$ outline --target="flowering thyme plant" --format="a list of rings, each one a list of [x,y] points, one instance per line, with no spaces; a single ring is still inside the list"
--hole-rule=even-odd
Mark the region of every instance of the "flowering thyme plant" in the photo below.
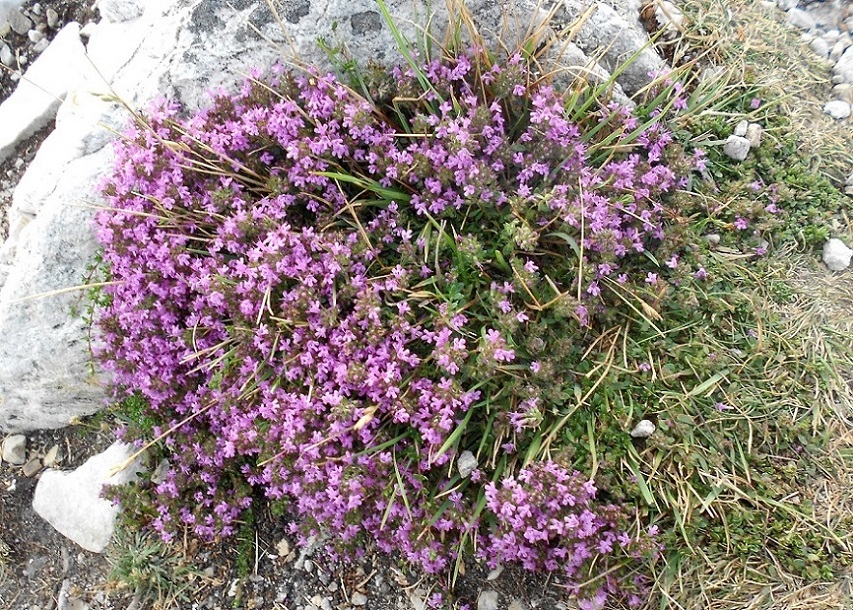
[[[645,254],[664,238],[662,198],[681,184],[689,167],[659,116],[642,121],[625,107],[603,106],[580,122],[565,94],[553,90],[519,54],[498,62],[479,52],[364,76],[361,94],[329,74],[272,72],[264,81],[256,74],[235,95],[218,94],[209,108],[182,120],[175,105],[161,101],[117,144],[115,172],[103,189],[112,207],[98,216],[98,232],[114,284],[108,287],[109,304],[100,312],[101,362],[113,374],[116,394],[142,397],[169,466],[154,488],[155,502],[145,517],[166,541],[186,526],[206,540],[231,533],[256,492],[289,502],[300,536],[329,533],[343,551],[366,539],[435,573],[470,552],[493,565],[517,561],[530,570],[557,571],[588,607],[599,607],[611,593],[641,602],[642,581],[621,579],[619,567],[657,552],[649,533],[631,526],[631,510],[600,500],[589,476],[577,471],[577,442],[570,425],[582,393],[590,392],[588,348],[608,339],[609,312],[630,300],[653,300],[657,278]],[[468,450],[478,465],[462,474],[457,461]],[[138,440],[141,428],[125,432]]]

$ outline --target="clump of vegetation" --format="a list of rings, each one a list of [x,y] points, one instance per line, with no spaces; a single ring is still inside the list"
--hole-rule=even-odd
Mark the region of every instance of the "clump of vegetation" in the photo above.
[[[699,176],[729,178],[733,171],[721,157],[687,147],[697,97],[674,78],[661,76],[630,109],[605,101],[605,87],[556,89],[529,49],[496,55],[479,47],[420,59],[404,45],[407,63],[387,71],[351,69],[352,83],[317,71],[257,73],[235,95],[218,94],[208,109],[186,117],[169,101],[156,103],[118,142],[116,166],[104,189],[112,207],[98,216],[98,230],[110,276],[98,317],[101,362],[113,375],[115,394],[125,403],[126,438],[146,444],[163,469],[124,498],[126,511],[169,542],[186,529],[206,541],[236,533],[259,494],[298,517],[291,530],[303,541],[328,533],[335,554],[359,553],[366,540],[432,573],[458,568],[466,557],[555,573],[585,609],[618,600],[638,607],[649,600],[650,582],[671,597],[670,580],[722,555],[747,563],[760,554],[779,571],[817,580],[833,575],[849,552],[844,521],[828,527],[810,515],[809,498],[795,496],[824,466],[825,437],[816,436],[814,391],[830,377],[819,359],[808,353],[796,375],[784,368],[797,351],[769,303],[786,303],[792,295],[782,283],[748,281],[775,268],[765,253],[796,212],[768,165],[729,201],[711,195]],[[641,419],[654,424],[652,436],[636,439],[629,433]],[[706,240],[708,233],[722,233],[722,244]]]

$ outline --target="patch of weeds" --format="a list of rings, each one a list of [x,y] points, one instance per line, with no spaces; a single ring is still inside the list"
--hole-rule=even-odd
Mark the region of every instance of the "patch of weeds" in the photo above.
[[[109,547],[108,556],[111,566],[110,579],[120,587],[130,589],[142,607],[157,609],[174,608],[176,603],[189,603],[192,598],[190,594],[198,588],[194,585],[199,575],[188,559],[163,543],[157,536],[150,533],[118,528],[113,544]]]

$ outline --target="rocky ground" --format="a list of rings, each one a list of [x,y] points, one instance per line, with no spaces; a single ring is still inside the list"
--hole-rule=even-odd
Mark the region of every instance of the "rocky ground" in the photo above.
[[[342,567],[329,564],[320,551],[299,552],[286,534],[282,519],[261,514],[254,539],[235,539],[207,548],[185,543],[168,558],[151,558],[167,572],[161,583],[170,585],[169,571],[185,570],[175,589],[162,590],[163,607],[212,610],[231,607],[296,609],[367,608],[378,610],[420,608],[443,584],[422,579],[399,568],[392,558],[370,554],[360,564]],[[45,467],[72,469],[113,443],[111,415],[103,415],[58,431],[44,431],[28,435],[24,464],[0,463],[0,610],[98,610],[153,607],[153,601],[143,599],[138,592],[121,588],[110,577],[111,565],[145,548],[145,543],[126,538],[104,555],[87,552],[55,531],[32,508],[33,489]],[[9,31],[0,31],[0,103],[12,92],[24,69],[63,25],[74,20],[84,25],[98,16],[89,0],[46,0],[22,4],[22,19],[11,20]],[[509,570],[496,574],[471,567],[455,589],[455,598],[480,610],[539,608],[547,610],[567,607],[554,583]],[[791,24],[807,32],[807,41],[818,55],[837,62],[850,44],[847,28],[853,25],[846,3],[837,0],[802,2],[800,7],[795,0],[778,0]],[[0,242],[6,234],[5,214],[13,189],[49,131],[49,127],[22,143],[8,160],[0,164]],[[837,69],[838,82],[832,98],[848,105],[831,109],[849,115],[853,84]]]

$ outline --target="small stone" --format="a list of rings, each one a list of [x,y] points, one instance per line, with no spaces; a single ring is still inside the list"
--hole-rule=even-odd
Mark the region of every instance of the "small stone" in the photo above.
[[[684,24],[685,19],[681,10],[676,7],[673,3],[668,0],[663,0],[655,4],[655,16],[657,21],[662,26],[664,30],[675,31],[681,31]]]
[[[742,161],[747,157],[750,147],[750,142],[744,137],[732,135],[727,140],[724,146],[724,153],[733,160]]]
[[[41,460],[37,457],[29,460],[23,467],[22,472],[26,477],[31,478],[41,470],[42,466]]]
[[[93,21],[89,21],[80,30],[79,34],[81,38],[87,39],[91,37],[99,25]]]
[[[313,572],[314,566],[313,562],[309,559],[305,559],[307,560],[304,560],[302,568],[305,572],[309,574]]]
[[[350,600],[353,606],[362,606],[366,605],[367,601],[367,597],[363,593],[359,592],[354,592],[351,596]]]
[[[45,455],[43,460],[45,467],[49,468],[55,464],[59,455],[59,445],[54,445]]]
[[[840,74],[834,74],[831,78],[831,82],[834,84],[838,84],[846,82],[844,75]]]
[[[830,50],[829,43],[823,38],[816,38],[811,41],[810,46],[813,51],[821,58],[828,58]]]
[[[748,126],[749,124],[747,120],[741,120],[736,126],[733,132],[733,135],[741,137],[745,137],[747,132]]]
[[[473,471],[477,468],[478,464],[477,460],[471,451],[466,450],[459,456],[457,464],[460,477],[464,479],[469,477]]]
[[[787,11],[787,21],[793,26],[803,30],[812,30],[816,25],[816,20],[810,13],[798,8],[792,8]]]
[[[10,11],[7,16],[7,20],[13,31],[17,34],[22,36],[26,36],[28,32],[33,26],[33,22],[18,9]]]
[[[834,62],[837,62],[841,57],[849,45],[847,41],[843,37],[834,43],[831,50],[829,55],[829,59]]]
[[[832,90],[832,95],[834,99],[846,102],[849,104],[853,104],[853,84],[846,83],[842,83],[834,86]]]
[[[751,123],[748,127],[745,138],[749,141],[751,150],[760,146],[763,132],[763,128],[759,124],[755,123]]]
[[[490,581],[496,580],[500,576],[504,569],[502,565],[498,565],[498,567],[490,571],[485,580]]]
[[[46,16],[47,24],[51,29],[56,29],[59,24],[59,16],[57,12],[52,8],[48,8],[46,12]]]
[[[480,593],[478,600],[477,610],[498,610],[498,592],[493,590],[485,590]]]
[[[30,9],[33,14],[37,16],[40,16],[42,12],[42,7],[40,3],[36,3],[32,5],[31,9]]]
[[[850,116],[851,112],[851,105],[847,102],[839,100],[833,100],[824,105],[823,110],[825,114],[827,114],[836,120],[844,119]]]
[[[0,49],[0,63],[8,67],[13,67],[15,62],[15,58],[14,54],[8,44],[4,44]]]
[[[843,271],[849,267],[853,255],[853,251],[843,242],[840,239],[832,238],[824,245],[822,257],[823,261],[830,270],[835,271]]]
[[[823,35],[824,40],[830,45],[835,43],[841,36],[841,32],[837,29],[829,30]]]
[[[21,67],[22,66],[26,65],[29,61],[29,59],[27,55],[20,55],[18,58],[18,63]]]
[[[704,238],[708,244],[713,246],[718,245],[721,241],[721,235],[714,233],[710,234],[707,234]]]
[[[31,48],[35,54],[40,54],[47,49],[50,43],[49,39],[43,38]]]
[[[655,432],[656,426],[649,420],[643,419],[631,430],[630,435],[633,438],[647,438]]]
[[[787,11],[798,6],[800,0],[777,0],[777,4],[778,8],[784,11]]]
[[[24,435],[18,434],[7,437],[3,443],[2,456],[2,460],[13,465],[23,465],[26,461],[26,447],[27,441]]]
[[[527,610],[527,606],[521,599],[515,598],[510,603],[507,610]]]
[[[27,35],[31,42],[37,43],[44,38],[44,34],[34,29],[28,31]]]

